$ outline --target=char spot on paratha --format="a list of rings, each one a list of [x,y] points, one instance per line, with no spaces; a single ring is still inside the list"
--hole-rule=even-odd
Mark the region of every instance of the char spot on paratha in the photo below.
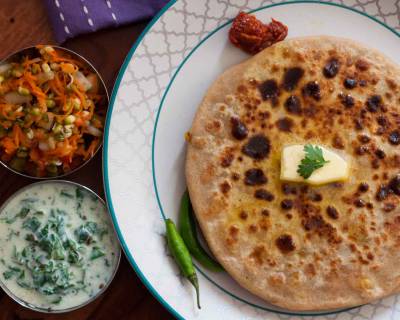
[[[261,185],[266,184],[268,180],[264,173],[261,169],[255,168],[251,169],[250,169],[245,172],[245,179],[244,181],[246,185],[251,186]]]
[[[272,193],[264,189],[257,189],[254,194],[254,197],[261,200],[269,201],[273,201],[275,197],[274,196]]]
[[[221,184],[220,185],[220,189],[223,194],[227,194],[231,188],[231,184],[230,186],[229,182],[225,181]]]
[[[362,59],[358,59],[355,64],[356,68],[361,71],[367,71],[369,69],[370,65],[366,60]]]
[[[242,140],[246,138],[248,134],[248,130],[246,126],[239,118],[235,117],[231,117],[231,133],[234,138],[238,140]]]
[[[357,85],[357,80],[353,78],[346,78],[343,83],[345,88],[350,89],[354,89]]]
[[[339,93],[339,98],[341,102],[342,105],[347,108],[352,108],[354,106],[355,102],[354,98],[350,95],[349,94],[345,94],[341,93],[340,95]]]
[[[264,246],[261,245],[254,248],[250,255],[250,259],[251,257],[256,263],[260,265],[263,264],[264,256],[266,254],[266,250]]]
[[[273,79],[269,79],[261,84],[259,87],[259,89],[261,96],[263,100],[268,100],[270,99],[275,100],[279,94],[279,89],[277,81]]]
[[[289,199],[283,199],[281,202],[281,208],[284,210],[289,210],[293,208],[294,204],[293,200]]]
[[[316,81],[310,81],[303,87],[302,92],[303,96],[308,97],[312,97],[314,100],[319,101],[321,98],[321,89],[319,83]]]
[[[335,219],[335,220],[339,218],[339,213],[337,209],[333,206],[328,206],[326,210],[327,214],[330,218]]]
[[[373,95],[369,97],[366,102],[367,110],[374,113],[379,111],[380,108],[382,108],[382,102],[383,104],[382,97],[379,95]]]
[[[270,142],[268,138],[264,135],[262,134],[258,134],[251,137],[250,138],[247,143],[243,146],[242,151],[244,154],[254,159],[259,160],[264,159],[269,155],[270,149]]]
[[[283,234],[276,239],[275,243],[279,250],[284,254],[290,253],[296,249],[296,245],[295,244],[292,236],[288,234]]]
[[[364,182],[363,182],[359,184],[358,189],[359,192],[364,193],[368,191],[369,190],[369,186],[368,183]]]
[[[234,159],[234,157],[233,153],[228,152],[224,154],[223,153],[221,160],[221,166],[225,168],[229,167],[232,163]]]
[[[390,180],[389,185],[390,190],[392,190],[395,194],[400,196],[400,174],[398,174]]]
[[[300,115],[302,111],[301,102],[299,98],[296,96],[292,95],[288,97],[284,105],[286,110],[290,113]]]
[[[248,216],[248,213],[246,212],[247,211],[241,210],[239,214],[239,218],[243,220],[246,220]]]
[[[279,119],[276,123],[277,126],[280,131],[287,132],[291,132],[292,128],[294,125],[294,123],[292,119],[288,117],[284,117],[284,118]]]
[[[400,131],[398,130],[394,130],[396,131],[392,131],[389,135],[389,138],[388,139],[391,144],[395,145],[399,145],[400,143]]]
[[[291,91],[295,89],[298,83],[303,76],[304,75],[304,71],[302,68],[298,67],[292,67],[287,70],[284,75],[283,84],[283,88],[287,91]]]
[[[323,69],[323,75],[327,78],[334,78],[337,74],[339,71],[340,65],[339,60],[335,58],[331,58],[325,65]]]

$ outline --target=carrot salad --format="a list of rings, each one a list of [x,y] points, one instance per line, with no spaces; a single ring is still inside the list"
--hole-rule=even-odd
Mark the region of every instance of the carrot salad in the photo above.
[[[75,59],[64,52],[49,46],[38,46],[36,56],[24,56],[17,62],[4,63],[0,65],[0,159],[14,170],[36,177],[57,176],[72,170],[93,156],[100,145],[103,131],[104,119],[105,95],[99,93],[100,82],[97,75],[89,68],[79,60]]]

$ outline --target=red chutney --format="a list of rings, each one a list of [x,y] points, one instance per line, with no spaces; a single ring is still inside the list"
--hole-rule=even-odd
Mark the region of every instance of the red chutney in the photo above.
[[[288,27],[280,22],[273,19],[269,24],[265,24],[260,21],[253,15],[242,12],[240,12],[234,20],[231,28],[229,32],[229,39],[234,45],[248,53],[255,54],[277,42],[285,39],[288,32]]]

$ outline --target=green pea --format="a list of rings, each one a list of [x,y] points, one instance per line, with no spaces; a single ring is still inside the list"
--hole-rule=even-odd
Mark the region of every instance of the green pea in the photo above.
[[[73,107],[72,102],[69,100],[68,100],[65,105],[67,109],[66,111],[69,112]]]
[[[63,126],[59,123],[55,123],[57,124],[54,124],[52,131],[56,134],[62,132]]]
[[[18,89],[18,93],[21,95],[25,96],[29,96],[30,94],[30,93],[29,89],[25,88],[21,86],[19,86]]]
[[[65,138],[68,138],[72,136],[73,132],[73,125],[65,125],[63,128],[63,133]]]
[[[56,63],[51,63],[50,66],[51,69],[55,71],[61,70],[60,69],[60,65]]]
[[[69,125],[74,123],[76,119],[77,118],[73,115],[68,115],[64,120],[64,124]]]
[[[36,74],[40,72],[40,66],[37,64],[33,64],[31,68],[31,70],[32,74]]]
[[[53,164],[50,164],[46,166],[46,171],[50,174],[48,175],[53,175],[51,176],[57,175],[58,170],[57,166]]]
[[[41,115],[40,114],[40,109],[37,107],[33,107],[30,111],[31,114],[35,116]]]
[[[61,132],[58,133],[54,135],[55,140],[57,140],[57,141],[61,142],[65,140],[65,137],[63,133]]]
[[[50,66],[46,63],[43,63],[41,66],[42,70],[46,73],[50,72],[51,70]]]
[[[11,75],[15,78],[21,78],[22,76],[22,71],[17,69],[13,69],[11,72]]]
[[[28,156],[28,152],[27,149],[22,147],[23,148],[19,148],[16,153],[17,157],[22,158],[26,158]]]
[[[50,109],[55,107],[56,105],[55,101],[51,99],[47,99],[46,102],[47,109],[48,108]]]
[[[73,100],[73,104],[74,110],[78,111],[80,109],[81,101],[79,98],[74,98]]]
[[[21,158],[15,157],[9,162],[9,166],[13,169],[17,171],[23,171],[25,167],[26,163],[26,159],[25,158]]]

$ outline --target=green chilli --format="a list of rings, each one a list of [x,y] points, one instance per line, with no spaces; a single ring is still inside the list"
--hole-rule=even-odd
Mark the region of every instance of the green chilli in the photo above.
[[[175,225],[171,219],[165,219],[166,227],[166,233],[167,241],[169,249],[180,269],[183,274],[191,283],[194,287],[196,291],[197,301],[197,305],[199,309],[201,308],[200,303],[199,290],[199,286],[198,279],[196,273],[189,251],[186,246]]]
[[[198,239],[195,220],[188,192],[186,191],[182,196],[180,208],[179,222],[178,225],[180,234],[184,241],[188,249],[191,254],[203,267],[212,271],[219,272],[224,271],[221,265],[208,255],[208,254],[201,245]]]

